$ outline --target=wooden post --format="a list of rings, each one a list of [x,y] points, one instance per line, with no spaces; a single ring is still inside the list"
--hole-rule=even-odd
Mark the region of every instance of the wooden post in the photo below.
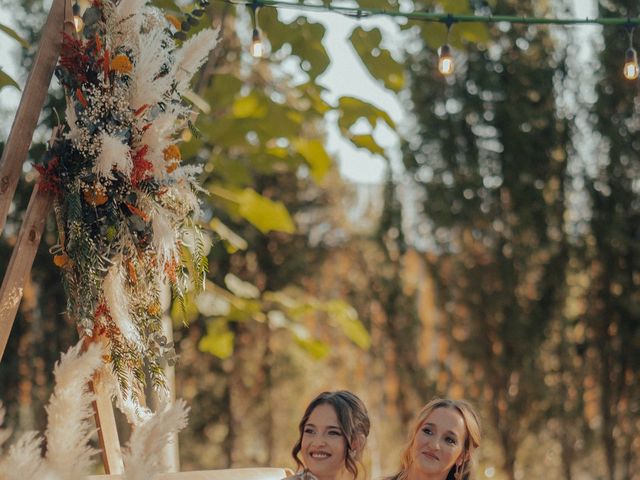
[[[94,409],[94,416],[98,432],[98,436],[105,473],[110,474],[120,474],[124,473],[123,457],[122,455],[111,398],[102,380],[103,373],[99,369],[94,375],[93,379],[90,383],[90,387],[94,394],[96,399],[93,403]]]
[[[70,0],[53,0],[52,6],[44,26],[32,69],[29,74],[11,130],[0,161],[0,233],[4,228],[6,219],[22,169],[22,165],[25,161],[35,128],[45,100],[50,82],[60,53],[62,42],[62,26],[68,34],[73,32],[73,14]]]
[[[50,193],[39,190],[39,184],[35,184],[29,203],[26,214],[19,233],[16,245],[13,249],[11,258],[0,289],[0,361],[1,361],[8,339],[23,293],[25,281],[30,272],[40,241],[52,199]]]

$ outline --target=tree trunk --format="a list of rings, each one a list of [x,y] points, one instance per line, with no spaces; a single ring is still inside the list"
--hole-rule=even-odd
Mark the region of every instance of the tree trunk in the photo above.
[[[602,417],[602,425],[601,438],[607,470],[607,480],[615,480],[616,461],[615,463],[616,440],[613,434],[614,425],[615,420],[612,415],[613,403],[613,396],[612,387],[609,376],[611,369],[611,365],[609,353],[610,345],[610,339],[607,332],[609,327],[609,322],[604,322],[600,331],[600,347],[599,349],[601,374],[600,372],[601,391],[600,410]]]
[[[508,480],[516,480],[515,473],[515,468],[516,454],[518,442],[517,441],[512,434],[509,425],[504,425],[499,430],[500,445],[503,453],[503,470]],[[496,406],[494,406],[494,411],[498,410]],[[499,415],[500,415],[500,412],[495,412]]]
[[[570,425],[566,425],[567,422],[561,422],[564,423],[563,432],[561,435],[561,454],[563,477],[564,480],[573,480],[573,465],[574,457],[573,436],[567,430],[571,428]]]

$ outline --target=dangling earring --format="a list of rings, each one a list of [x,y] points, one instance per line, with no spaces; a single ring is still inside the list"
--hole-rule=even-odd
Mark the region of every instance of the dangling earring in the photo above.
[[[461,462],[462,463],[456,465],[455,480],[463,480],[463,476],[464,468],[466,463],[466,459]]]
[[[355,457],[355,456],[357,452],[357,450],[355,449],[351,449],[349,450],[349,454],[351,457]]]

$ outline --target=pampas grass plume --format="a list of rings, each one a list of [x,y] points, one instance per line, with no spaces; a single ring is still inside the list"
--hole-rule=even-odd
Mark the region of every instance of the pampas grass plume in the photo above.
[[[92,375],[102,364],[102,344],[93,343],[81,356],[82,341],[65,353],[54,369],[56,385],[47,407],[48,423],[46,432],[47,444],[47,463],[51,470],[66,480],[79,480],[89,473],[92,462],[92,456],[97,452],[87,443],[95,430],[91,421],[93,413],[91,401],[95,398],[88,390],[88,384]]]
[[[174,47],[173,41],[164,29],[153,29],[147,33],[140,36],[140,52],[134,68],[130,98],[130,105],[135,110],[145,105],[154,105],[161,101],[163,97],[170,88],[172,79],[169,75],[158,76],[163,65],[170,63],[169,53]]]
[[[188,409],[184,400],[180,399],[173,405],[157,412],[153,417],[133,431],[128,447],[125,451],[124,457],[125,475],[125,480],[146,480],[166,470],[163,461],[164,455],[163,451],[171,436],[186,426]]]
[[[161,207],[154,208],[152,219],[153,237],[153,243],[161,265],[170,260],[178,256],[178,250],[176,246],[176,229],[171,221],[170,214],[167,210]]]
[[[114,167],[128,177],[131,173],[133,166],[132,160],[130,156],[130,149],[128,145],[122,143],[120,139],[104,132],[100,135],[101,143],[101,151],[92,170],[96,174],[103,177],[111,179],[115,179],[111,171]]]
[[[10,447],[5,457],[0,460],[0,472],[4,475],[3,480],[40,480],[38,475],[41,471],[43,462],[41,456],[41,451],[42,437],[36,432],[31,431],[23,434],[14,445]]]
[[[217,44],[219,29],[204,29],[184,43],[181,49],[176,52],[176,58],[173,70],[177,85],[176,90],[180,95],[186,90],[192,77],[205,60],[208,54]]]
[[[103,289],[106,304],[113,319],[125,338],[142,348],[139,333],[130,316],[128,308],[129,307],[128,298],[126,294],[124,282],[123,268],[120,262],[116,262],[109,270],[104,280]]]

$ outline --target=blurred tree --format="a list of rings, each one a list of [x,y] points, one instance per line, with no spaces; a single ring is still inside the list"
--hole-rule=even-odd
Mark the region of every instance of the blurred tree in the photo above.
[[[563,77],[562,65],[554,56],[554,42],[546,29],[503,24],[492,28],[491,46],[478,43],[466,46],[464,53],[455,53],[457,73],[445,79],[436,70],[437,56],[426,48],[410,59],[412,102],[419,129],[405,147],[405,165],[424,190],[423,210],[430,233],[423,247],[434,253],[428,257],[442,309],[448,320],[445,327],[466,361],[502,450],[504,472],[510,480],[515,479],[517,452],[525,436],[539,428],[544,415],[545,387],[538,353],[550,322],[558,316],[567,258],[564,225],[566,146],[570,134],[566,120],[558,117],[555,99],[554,79]],[[536,13],[533,2],[496,1],[494,10],[502,14],[529,15]],[[430,26],[423,29],[423,38],[433,41],[435,29],[443,26]],[[461,27],[453,25],[451,35]],[[455,47],[456,38],[449,37]]]
[[[599,385],[599,433],[605,454],[608,479],[633,478],[640,464],[639,452],[640,425],[638,421],[640,409],[640,190],[637,185],[640,174],[640,127],[638,123],[638,83],[626,81],[622,75],[622,63],[629,43],[625,29],[608,29],[603,32],[604,44],[598,57],[603,68],[596,87],[597,99],[592,109],[593,127],[596,131],[596,153],[586,167],[586,187],[591,208],[589,223],[590,232],[584,244],[585,268],[589,275],[590,281],[586,297],[587,351]],[[638,2],[625,1],[614,1],[599,4],[600,16],[638,16]]]

